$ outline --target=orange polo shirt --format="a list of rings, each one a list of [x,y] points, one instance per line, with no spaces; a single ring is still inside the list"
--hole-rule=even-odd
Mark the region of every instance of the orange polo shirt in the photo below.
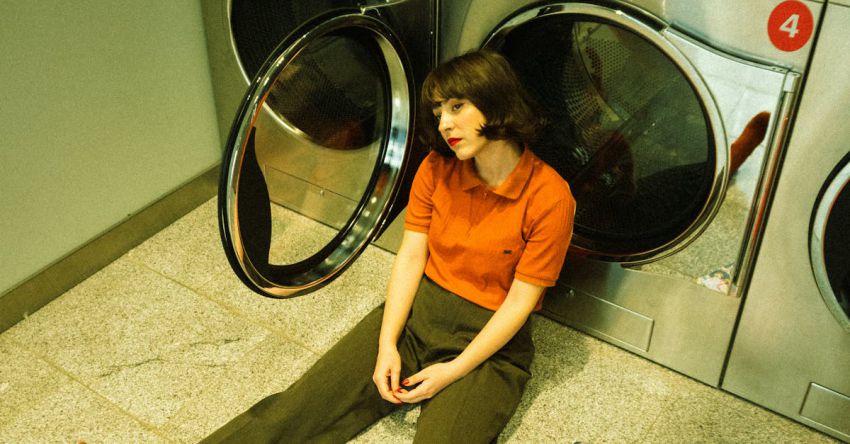
[[[568,184],[551,168],[526,148],[516,167],[503,183],[491,189],[478,177],[472,160],[462,161],[431,152],[419,167],[412,186],[405,223],[405,229],[427,233],[429,253],[425,274],[443,288],[485,308],[496,311],[503,303],[514,278],[533,284],[546,287],[553,286],[561,271],[572,234],[575,203]],[[542,297],[536,306],[537,311],[542,306]]]

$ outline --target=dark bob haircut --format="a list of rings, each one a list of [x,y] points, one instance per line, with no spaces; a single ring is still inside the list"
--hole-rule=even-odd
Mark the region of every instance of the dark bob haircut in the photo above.
[[[420,136],[425,144],[441,154],[450,157],[455,155],[443,140],[438,129],[438,123],[433,114],[433,109],[437,104],[434,99],[467,99],[480,110],[486,119],[486,124],[480,129],[480,134],[491,140],[511,140],[523,145],[532,143],[536,138],[546,123],[536,103],[523,86],[510,64],[501,54],[489,49],[482,49],[459,56],[440,65],[427,76],[422,87],[420,102]]]

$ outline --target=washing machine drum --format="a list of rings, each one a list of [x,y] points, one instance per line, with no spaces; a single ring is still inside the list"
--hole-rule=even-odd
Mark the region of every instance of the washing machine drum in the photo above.
[[[657,48],[635,33],[609,23],[575,15],[555,15],[533,20],[514,29],[498,43],[499,49],[511,62],[547,114],[549,126],[533,149],[568,181],[577,200],[574,245],[598,256],[623,259],[657,254],[687,234],[704,210],[715,175],[715,143],[703,107],[692,86],[674,63]]]
[[[850,156],[849,152],[830,175],[820,194],[813,216],[810,231],[811,235],[810,244],[811,261],[816,281],[824,301],[841,326],[850,332],[850,229]]]
[[[824,253],[826,269],[831,287],[840,306],[847,316],[850,316],[850,229],[850,190],[845,186],[840,195],[835,199],[831,213],[824,232]]]

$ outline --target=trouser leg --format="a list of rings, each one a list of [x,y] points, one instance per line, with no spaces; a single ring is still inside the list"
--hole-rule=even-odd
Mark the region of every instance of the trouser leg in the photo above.
[[[414,443],[458,443],[469,444],[494,442],[511,418],[520,402],[526,384],[530,377],[528,372],[505,361],[496,361],[488,360],[463,378],[448,386],[431,399],[423,403],[418,422]]]
[[[483,363],[464,377],[443,389],[431,399],[423,402],[417,425],[417,433],[414,441],[418,443],[487,443],[496,439],[516,410],[530,376],[530,368],[534,353],[534,347],[531,335],[532,324],[530,320],[505,346]],[[425,280],[420,289],[420,294],[414,304],[414,312],[418,309],[429,316],[413,316],[408,324],[412,335],[420,339],[422,350],[419,354],[423,368],[433,363],[449,361],[461,353],[489,320],[493,313],[452,294]]]
[[[245,443],[286,442],[300,443],[313,442],[342,443],[395,409],[395,405],[381,398],[371,378],[377,357],[377,349],[383,311],[383,305],[369,314],[297,381],[283,392],[267,397],[208,437],[204,443],[232,442]],[[413,361],[407,347],[400,344],[399,351],[402,356],[403,375],[415,370],[408,366]]]

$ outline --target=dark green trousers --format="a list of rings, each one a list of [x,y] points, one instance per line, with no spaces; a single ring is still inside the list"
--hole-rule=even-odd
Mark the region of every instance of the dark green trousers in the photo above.
[[[370,313],[298,380],[283,392],[267,397],[205,439],[204,443],[232,442],[237,443],[344,443],[381,418],[395,410],[397,406],[381,398],[372,380],[384,307],[380,306]],[[415,441],[421,443],[489,443],[496,439],[515,411],[530,375],[529,370],[534,351],[528,322],[508,344],[469,374],[445,388],[434,397],[422,403]],[[425,277],[419,287],[410,316],[398,343],[402,364],[401,380],[434,363],[449,361],[462,352],[494,313],[444,290]]]

